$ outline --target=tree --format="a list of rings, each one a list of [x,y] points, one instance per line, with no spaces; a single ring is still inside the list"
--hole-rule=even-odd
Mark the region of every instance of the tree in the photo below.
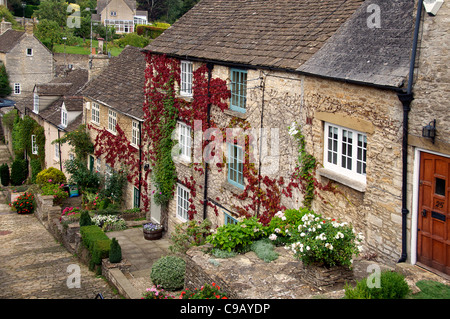
[[[9,78],[7,73],[6,71],[6,67],[2,64],[0,64],[0,98],[4,98],[10,95],[12,91],[12,89],[9,82]]]
[[[45,19],[50,21],[54,21],[62,28],[67,26],[67,17],[68,13],[67,12],[68,4],[63,0],[42,0],[34,14],[40,21]]]
[[[61,41],[62,35],[62,30],[56,21],[44,19],[38,23],[36,30],[35,35],[44,45],[46,45],[49,50],[53,51],[53,46]]]

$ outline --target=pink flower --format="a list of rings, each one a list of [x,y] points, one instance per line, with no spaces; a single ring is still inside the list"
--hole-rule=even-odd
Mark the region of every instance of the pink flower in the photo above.
[[[50,179],[47,181],[51,183],[52,181],[52,179]]]

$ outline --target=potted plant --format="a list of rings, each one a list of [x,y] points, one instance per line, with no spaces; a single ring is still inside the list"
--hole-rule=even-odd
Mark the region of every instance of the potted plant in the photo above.
[[[143,225],[143,230],[144,238],[147,240],[156,240],[161,238],[162,237],[163,227],[162,225],[150,222]]]

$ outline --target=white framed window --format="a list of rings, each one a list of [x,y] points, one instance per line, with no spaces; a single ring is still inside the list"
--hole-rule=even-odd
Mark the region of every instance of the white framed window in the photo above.
[[[59,160],[60,158],[60,150],[59,143],[55,143],[55,159]]]
[[[91,121],[97,124],[101,123],[100,122],[100,107],[98,103],[93,102],[92,104],[91,117]]]
[[[180,149],[180,157],[187,161],[191,161],[191,156],[192,134],[192,130],[189,126],[184,123],[179,122],[178,125],[179,134],[178,135],[178,141]]]
[[[96,168],[97,172],[101,172],[101,160],[102,159],[98,158],[96,160]]]
[[[177,213],[176,213],[178,218],[183,221],[187,221],[189,217],[188,215],[189,205],[190,191],[184,186],[180,184],[177,184]]]
[[[117,133],[116,127],[117,121],[117,114],[116,112],[109,109],[108,112],[108,130],[113,133]]]
[[[110,181],[113,174],[113,170],[111,166],[110,165],[106,163],[105,166],[105,171],[104,175],[105,181],[105,190],[109,185]]]
[[[34,93],[33,96],[33,112],[37,114],[39,113],[39,95],[36,93]]]
[[[366,183],[367,144],[367,135],[361,132],[353,130],[333,124],[325,123],[324,146],[324,167],[346,176],[352,179]]]
[[[27,56],[33,56],[33,49],[31,48],[27,48]]]
[[[38,153],[38,146],[36,142],[36,135],[31,135],[31,142],[32,154],[37,155]]]
[[[14,83],[14,94],[20,94],[21,92],[21,87],[20,83]]]
[[[69,160],[71,160],[71,161],[75,159],[75,157],[73,153],[69,153]]]
[[[139,122],[135,121],[132,121],[132,139],[131,144],[136,147],[139,147],[140,143],[140,133]]]
[[[189,61],[181,61],[181,76],[180,91],[180,95],[189,97],[193,94],[192,90],[193,70],[193,63]]]
[[[68,121],[68,114],[64,106],[63,106],[61,110],[61,124],[63,127],[67,127]]]

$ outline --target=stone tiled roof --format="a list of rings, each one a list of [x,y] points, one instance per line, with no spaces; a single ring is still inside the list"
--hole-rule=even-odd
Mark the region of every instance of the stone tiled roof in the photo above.
[[[18,31],[11,29],[10,29],[6,31],[1,35],[0,36],[0,52],[5,53],[9,52],[10,50],[14,48],[17,43],[18,43],[20,38],[26,33],[22,31]]]
[[[62,96],[66,95],[69,96],[73,96],[77,95],[80,90],[84,87],[88,80],[88,70],[84,69],[77,69],[69,72],[66,76],[62,77],[58,77],[47,83],[41,84],[37,84],[35,87],[35,91],[40,95]]]
[[[105,7],[109,5],[112,0],[98,0],[97,3],[97,13],[99,14],[103,11]],[[133,13],[136,9],[136,1],[134,0],[123,0],[125,4],[127,4],[131,11],[132,9]],[[111,8],[112,10],[112,7]]]
[[[181,57],[187,57],[265,67],[296,70],[321,48],[324,44],[355,11],[362,4],[363,0],[213,0],[202,0],[161,35],[145,48],[145,50]]]
[[[395,87],[401,87],[408,75],[412,45],[414,22],[413,16],[414,8],[414,0],[368,0],[351,17],[327,42],[326,44],[298,69],[299,71],[342,80],[349,80],[377,85]],[[369,24],[377,21],[369,19],[371,10],[367,8],[372,4],[379,6],[380,11],[379,29]]]
[[[143,116],[144,89],[146,63],[144,55],[138,47],[126,46],[120,55],[111,59],[107,67],[97,76],[90,81],[82,91],[82,95],[95,100],[102,104],[109,106],[123,113],[128,114],[141,119]]]
[[[61,112],[63,102],[68,112],[69,111],[78,111],[81,113],[73,120],[72,120],[64,130],[67,131],[71,131],[77,128],[82,122],[83,102],[82,97],[61,97],[55,101],[45,109],[40,112],[39,114],[44,120],[58,127],[61,123]]]

